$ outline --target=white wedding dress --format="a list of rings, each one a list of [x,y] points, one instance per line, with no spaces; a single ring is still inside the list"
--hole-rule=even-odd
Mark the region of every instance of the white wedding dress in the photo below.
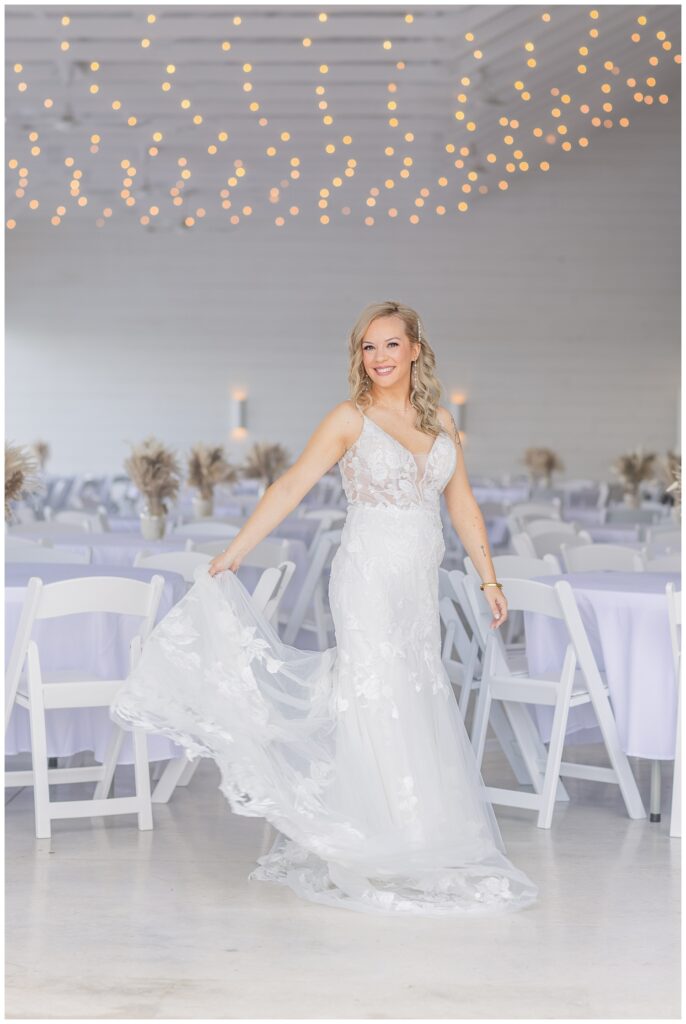
[[[364,414],[360,436],[338,462],[349,506],[340,544],[331,566],[329,597],[337,645],[316,653],[286,645],[252,603],[249,593],[231,570],[212,577],[201,569],[193,586],[151,633],[138,664],[116,696],[110,713],[117,724],[160,732],[182,744],[190,754],[213,757],[221,771],[221,789],[236,814],[265,817],[278,830],[275,844],[250,877],[285,884],[302,897],[332,906],[377,913],[438,916],[495,913],[521,909],[537,901],[538,887],[509,861],[440,652],[438,569],[445,551],[439,507],[440,494],[454,471],[457,453],[448,433],[439,433],[428,455],[414,455]]]

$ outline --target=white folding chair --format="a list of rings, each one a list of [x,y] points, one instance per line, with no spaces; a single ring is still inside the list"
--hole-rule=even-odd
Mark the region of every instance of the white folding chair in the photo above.
[[[681,528],[674,519],[671,517],[662,522],[658,522],[646,528],[646,540],[649,544],[655,540],[661,540],[664,534],[675,534],[676,546],[680,547]]]
[[[289,544],[288,539],[268,537],[256,545],[241,561],[241,565],[263,569],[278,568],[288,560]],[[201,552],[213,556],[222,552],[227,546],[225,542],[218,540],[198,543],[189,538],[186,542],[185,548],[186,552]]]
[[[193,583],[195,571],[199,565],[208,565],[212,557],[207,553],[196,551],[177,551],[152,553],[146,550],[142,550],[136,553],[134,561],[134,567],[139,567],[179,573],[189,585]]]
[[[563,543],[570,547],[592,544],[593,540],[590,534],[585,529],[575,533],[561,532],[554,529],[531,537],[532,544],[538,558],[551,554],[560,560],[561,554],[561,547]]]
[[[538,517],[539,518],[560,518],[561,502],[559,498],[555,498],[549,502],[515,502],[510,504],[509,509],[510,513],[522,519]]]
[[[442,659],[451,680],[461,686],[459,705],[465,719],[471,690],[477,688],[481,673],[481,663],[486,638],[482,634],[482,624],[474,620],[474,614],[464,586],[465,573],[458,569],[450,570],[440,569],[439,586],[439,607],[445,632],[442,648]],[[559,574],[559,568],[554,561],[532,560],[505,555],[493,557],[497,575],[504,575],[499,563],[527,563],[532,575]],[[480,584],[480,577],[468,555],[463,559],[467,570],[476,582]],[[506,642],[508,650],[513,653],[523,653],[523,644]],[[456,604],[465,619],[467,629],[456,613]],[[452,657],[453,646],[459,655],[460,661],[456,663]]]
[[[644,546],[644,551],[649,558],[657,557],[666,554],[677,553],[681,551],[681,530],[677,529],[661,530],[656,533],[652,529],[647,532],[646,544]]]
[[[316,634],[319,650],[325,650],[330,646],[333,624],[331,613],[328,607],[326,580],[326,573],[340,544],[342,529],[336,529],[322,533],[315,549],[310,556],[310,563],[301,588],[284,629],[283,638],[285,643],[292,645],[301,629]],[[312,614],[307,618],[307,613],[311,608]]]
[[[566,573],[609,570],[613,571],[640,572],[644,571],[644,563],[640,552],[620,545],[595,543],[573,546],[563,542],[560,549],[561,556]]]
[[[523,524],[523,532],[527,533],[530,537],[535,538],[540,535],[554,531],[558,533],[576,535],[578,531],[576,523],[554,518],[546,517],[546,518],[526,520]]]
[[[296,511],[297,516],[304,515],[306,511],[327,507],[328,508],[335,506],[339,494],[340,486],[340,479],[336,479],[334,475],[324,474],[316,483],[306,497],[307,501],[310,505],[301,503]]]
[[[510,503],[508,507],[508,519],[512,519],[517,528],[511,532],[521,531],[525,523],[532,519],[548,518],[557,520],[561,520],[561,498],[553,498],[550,502],[536,501]]]
[[[441,501],[439,510],[441,518],[445,548],[445,552],[441,563],[442,567],[448,570],[455,568],[461,568],[465,552],[464,547],[451,521],[447,507],[444,501]],[[479,505],[485,521],[486,517],[483,505]]]
[[[106,532],[109,526],[106,515],[100,510],[93,512],[89,512],[74,510],[61,510],[51,514],[49,521],[53,523],[79,527],[91,532],[98,533]]]
[[[606,481],[601,481],[599,485],[599,492],[597,504],[597,508],[605,512],[610,498],[610,484]]]
[[[13,509],[13,517],[14,521],[22,524],[29,523],[34,523],[38,521],[35,508],[30,507],[28,504],[22,504],[16,503]]]
[[[659,512],[651,509],[629,507],[622,505],[607,505],[606,523],[653,524],[659,520]]]
[[[536,676],[516,674],[511,671],[505,646],[498,630],[491,630],[487,641],[480,688],[471,737],[477,761],[481,765],[492,700],[502,701],[509,716],[516,705],[549,705],[555,708],[550,741],[543,771],[528,742],[524,741],[521,752],[527,761],[534,790],[534,794],[487,786],[487,792],[494,803],[537,810],[537,826],[543,828],[551,827],[557,787],[561,776],[619,784],[629,817],[639,818],[647,816],[625,753],[621,749],[615,721],[608,698],[608,688],[597,667],[578,610],[571,586],[564,579],[551,585],[536,581],[504,579],[509,608],[542,614],[564,622],[569,639],[561,670]],[[592,703],[612,768],[561,761],[569,709],[587,703]],[[475,601],[490,614],[490,609],[471,578],[467,576],[466,583]]]
[[[650,558],[643,554],[644,570],[650,572],[672,572],[676,573],[681,572],[682,562],[680,553],[672,553],[670,554],[664,554]]]
[[[232,523],[214,520],[206,520],[204,519],[176,526],[171,533],[172,537],[180,537],[193,535],[225,538],[227,542],[240,531],[240,527]]]
[[[141,627],[131,643],[130,671],[138,661],[145,641],[154,626],[164,582],[160,575],[146,582],[119,577],[103,576],[78,578],[47,584],[35,576],[30,579],[8,667],[6,689],[6,729],[15,703],[27,709],[30,715],[32,770],[5,772],[5,786],[33,786],[36,838],[50,838],[52,819],[137,813],[139,830],[148,830],[153,828],[146,735],[142,729],[133,730],[135,796],[107,798],[125,732],[112,722],[110,740],[102,765],[73,768],[48,768],[45,713],[51,709],[109,707],[123,679],[93,679],[88,673],[73,671],[44,672],[41,667],[38,644],[31,637],[34,622],[73,614],[102,613],[141,617]],[[51,800],[49,786],[53,784],[97,782],[93,797],[88,800]]]
[[[559,575],[562,571],[556,554],[549,553],[541,557],[533,557],[507,554],[493,556],[492,560],[498,581],[503,577],[510,577],[524,579],[530,579],[542,576]],[[523,620],[521,614],[514,610],[508,617],[504,627],[504,637],[506,645],[511,652],[524,650],[524,643],[516,641],[515,633],[523,635]],[[466,556],[464,560],[465,569],[480,586],[481,578],[470,557]]]
[[[518,532],[511,528],[510,535],[510,542],[514,552],[518,557],[529,559],[537,559],[538,557],[532,538],[527,534],[522,531]]]
[[[230,515],[224,516],[219,519],[184,521],[180,518],[178,526],[187,528],[189,532],[196,532],[194,528],[194,524],[208,521],[213,523],[218,522],[226,526],[235,526],[240,530],[246,521],[245,517],[241,515]]]
[[[329,530],[342,528],[346,515],[345,511],[337,508],[321,508],[319,509],[306,509],[301,512],[300,518],[307,519],[318,520],[318,527],[309,544],[307,549],[309,554],[314,551],[322,534]]]
[[[66,508],[73,491],[77,484],[77,480],[76,476],[61,476],[51,482],[48,499],[43,513],[47,516],[50,512]]]
[[[460,689],[458,705],[464,721],[466,718],[471,691],[478,688],[480,647],[478,640],[468,622],[464,622],[460,613],[466,617],[464,610],[464,601],[460,595],[462,573],[458,570],[449,571],[439,567],[439,611],[444,630],[441,658],[451,683]]]
[[[532,783],[528,767],[522,756],[521,747],[528,742],[540,764],[545,762],[546,750],[528,715],[522,717],[522,708],[513,708],[508,716],[498,702],[492,706],[490,724],[518,782],[523,785]],[[492,560],[498,579],[513,577],[527,579],[551,575],[559,575],[561,571],[556,558],[552,554],[541,559],[527,558],[508,554],[494,556]],[[464,580],[459,580],[461,586],[456,589],[474,635],[478,640],[480,649],[479,680],[489,633],[490,616],[485,613],[486,602],[479,608],[474,597],[476,589],[465,585]],[[508,627],[518,616],[523,632],[523,620],[521,611],[510,609],[504,629],[503,638],[508,651],[509,663],[514,674],[526,674],[527,666],[524,643],[512,642]],[[470,557],[465,557],[464,562],[467,572],[477,588],[480,583],[480,577]],[[560,779],[556,799],[568,802],[569,796]],[[516,732],[511,719],[517,724]]]
[[[280,565],[267,567],[263,571],[251,596],[252,603],[269,621],[274,622],[286,587],[295,569],[295,563],[285,559]],[[170,759],[159,777],[152,794],[152,803],[167,803],[177,786],[187,786],[192,779],[201,758],[190,760],[184,752],[179,757]]]
[[[541,576],[559,575],[561,571],[560,565],[554,555],[549,555],[540,558],[536,557],[532,558],[515,555],[506,554],[493,556],[492,560],[498,581],[503,577],[525,579],[531,579]],[[465,569],[476,582],[481,583],[481,578],[475,567],[471,558],[468,556],[464,558]]]
[[[505,519],[507,522],[507,518],[509,511],[509,504],[503,501],[485,499],[478,502],[480,510],[484,519],[487,524],[493,520]]]
[[[670,632],[675,671],[675,676],[677,688],[675,757],[673,769],[673,784],[671,810],[670,829],[669,833],[671,837],[681,837],[681,725],[680,721],[681,709],[681,684],[680,675],[681,653],[681,629],[682,621],[681,592],[676,591],[673,583],[669,582],[666,586]]]
[[[562,494],[563,505],[572,513],[574,509],[582,507],[591,508],[597,507],[600,494],[600,482],[590,479],[570,479],[559,482],[558,487]]]
[[[284,593],[295,571],[295,563],[290,560],[285,560],[277,566],[264,569],[256,586],[251,595],[253,602],[261,609],[264,616],[276,627],[278,613]]]

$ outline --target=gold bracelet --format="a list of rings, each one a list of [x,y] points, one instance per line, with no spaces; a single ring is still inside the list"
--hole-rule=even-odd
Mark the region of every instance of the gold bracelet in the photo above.
[[[483,591],[485,587],[497,587],[502,590],[502,583],[498,582],[483,582],[480,586],[480,590]]]

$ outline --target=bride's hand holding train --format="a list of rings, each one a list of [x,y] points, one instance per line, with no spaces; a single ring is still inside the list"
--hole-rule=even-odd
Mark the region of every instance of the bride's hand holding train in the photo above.
[[[212,576],[220,572],[228,570],[236,572],[243,557],[243,553],[239,552],[233,540],[227,548],[214,557],[208,566],[208,572]]]

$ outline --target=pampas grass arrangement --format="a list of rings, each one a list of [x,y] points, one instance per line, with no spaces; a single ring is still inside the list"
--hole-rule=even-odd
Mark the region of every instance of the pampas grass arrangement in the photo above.
[[[5,447],[5,491],[4,495],[5,513],[5,522],[12,522],[12,510],[11,503],[33,494],[41,492],[45,487],[38,474],[38,462],[28,449],[20,445],[13,445],[6,442]]]
[[[191,448],[187,463],[188,471],[187,481],[190,487],[197,489],[204,500],[212,500],[215,486],[221,483],[234,483],[238,478],[238,472],[227,460],[222,446],[215,446],[198,443]]]
[[[624,488],[625,499],[636,505],[640,500],[640,483],[653,478],[656,458],[656,453],[644,453],[641,447],[633,451],[619,456],[612,465],[611,469],[619,478]]]
[[[38,461],[39,467],[41,471],[44,471],[47,461],[50,457],[51,451],[49,443],[43,440],[37,440],[33,443],[32,447]]]
[[[681,509],[681,456],[673,452],[669,451],[665,460],[669,483],[665,492],[673,495],[675,509]]]
[[[181,482],[179,464],[175,453],[151,435],[138,445],[131,444],[132,454],[124,461],[124,468],[132,481],[146,500],[149,514],[155,516],[162,515],[168,511],[165,501],[169,499],[176,500]]]
[[[543,481],[549,486],[551,482],[553,471],[563,471],[564,464],[558,455],[551,449],[544,447],[526,448],[522,461],[527,469],[529,474],[533,481]]]
[[[270,486],[278,476],[289,466],[290,454],[282,445],[278,444],[255,443],[247,453],[242,468],[242,475],[247,478],[256,478],[261,479],[265,482],[266,486]]]

